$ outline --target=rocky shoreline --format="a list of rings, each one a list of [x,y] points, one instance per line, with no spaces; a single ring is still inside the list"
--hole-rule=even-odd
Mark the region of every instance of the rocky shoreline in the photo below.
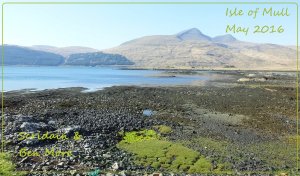
[[[296,133],[296,73],[287,73],[227,71],[228,72],[219,72],[215,79],[204,84],[196,82],[188,86],[165,87],[140,87],[130,86],[112,87],[94,92],[82,92],[83,88],[75,88],[48,90],[33,92],[5,92],[4,103],[5,136],[6,142],[5,149],[12,152],[12,159],[19,171],[28,171],[28,176],[39,175],[92,175],[93,170],[108,175],[141,175],[159,173],[166,175],[177,174],[162,167],[157,168],[136,163],[134,154],[117,147],[126,132],[137,131],[145,129],[151,129],[155,126],[162,125],[170,127],[173,132],[163,135],[164,140],[179,144],[198,152],[211,162],[212,171],[217,169],[221,164],[228,163],[228,172],[199,174],[195,173],[190,175],[272,175],[288,173],[295,173],[295,161],[288,157],[296,155],[296,144],[290,142]],[[58,133],[67,135],[68,140],[57,140],[50,139],[40,140],[36,137],[20,140],[19,132],[25,132],[29,134],[40,132],[41,137],[44,133],[54,134]],[[52,148],[59,152],[69,151],[70,156],[58,154],[54,158],[51,152]],[[144,110],[150,110],[154,112],[149,115],[143,114]],[[80,135],[80,139],[74,140],[75,131]],[[24,155],[20,156],[21,149],[25,149]],[[187,175],[184,170],[177,175]],[[277,153],[273,153],[273,147],[278,149]],[[48,155],[44,155],[46,149]],[[35,153],[35,157],[30,155]],[[285,156],[287,152],[290,156]]]

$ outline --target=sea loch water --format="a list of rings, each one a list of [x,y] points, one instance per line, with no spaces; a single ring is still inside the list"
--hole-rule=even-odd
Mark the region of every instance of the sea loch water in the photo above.
[[[175,77],[164,77],[154,76],[163,73],[162,71],[150,70],[122,70],[115,67],[52,67],[40,66],[42,67],[16,66],[4,66],[4,91],[8,91],[26,89],[30,89],[39,90],[59,88],[74,87],[84,87],[91,91],[97,90],[106,87],[122,85],[136,85],[141,86],[146,85],[183,85],[188,84],[196,80],[205,80],[209,78],[197,75],[192,76],[184,75],[179,75]]]

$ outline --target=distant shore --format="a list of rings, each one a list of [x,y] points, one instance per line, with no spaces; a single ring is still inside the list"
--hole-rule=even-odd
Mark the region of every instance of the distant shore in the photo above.
[[[151,70],[168,71],[236,71],[241,72],[245,71],[254,72],[297,72],[297,71],[296,67],[294,70],[285,68],[279,69],[265,68],[267,69],[250,69],[228,68],[157,68],[139,67],[121,67],[118,69],[131,70]]]
[[[294,69],[284,68],[270,68],[266,67],[265,69],[258,69],[238,68],[224,68],[220,67],[212,68],[203,68],[183,67],[174,68],[164,67],[160,68],[152,67],[140,67],[121,65],[98,65],[94,66],[76,65],[60,65],[56,66],[48,65],[3,65],[4,69],[7,66],[29,67],[97,67],[109,67],[116,68],[122,70],[149,70],[168,71],[239,71],[263,72],[297,72],[297,70],[296,65]]]

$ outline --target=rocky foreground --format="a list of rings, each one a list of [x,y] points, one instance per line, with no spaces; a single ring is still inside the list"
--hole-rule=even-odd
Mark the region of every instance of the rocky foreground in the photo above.
[[[40,175],[141,175],[150,174],[157,175],[161,174],[168,175],[249,175],[296,175],[296,77],[295,73],[235,72],[216,72],[214,81],[203,83],[198,82],[182,87],[112,87],[96,92],[82,92],[83,88],[75,88],[48,90],[33,92],[21,91],[4,93],[4,108],[6,151],[11,151],[13,160],[18,171],[27,171],[27,176]],[[146,149],[156,142],[176,146],[183,149],[179,153],[186,150],[197,155],[189,164],[183,163],[175,163],[177,155],[164,156],[171,159],[164,163],[159,156],[154,158],[142,150],[132,150],[133,146],[142,146],[141,140],[138,145],[132,139],[124,148],[120,143],[126,135],[133,131],[138,132],[146,129],[155,131],[161,137],[154,139],[152,143],[142,147]],[[196,166],[200,157],[208,163],[202,173],[189,169]],[[169,131],[158,130],[158,126]]]

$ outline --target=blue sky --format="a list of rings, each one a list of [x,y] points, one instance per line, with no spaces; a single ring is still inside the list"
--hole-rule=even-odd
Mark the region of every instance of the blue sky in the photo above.
[[[140,37],[150,35],[166,35],[175,34],[183,30],[191,28],[197,28],[207,35],[211,36],[224,35],[227,24],[236,24],[240,26],[249,27],[251,31],[255,25],[268,25],[283,26],[285,30],[282,34],[254,34],[250,33],[246,36],[243,34],[231,34],[240,40],[262,43],[271,43],[287,45],[296,45],[296,5],[15,5],[7,4],[4,8],[4,43],[28,46],[34,45],[73,46],[86,46],[100,49],[104,49],[116,46],[124,42]],[[255,20],[247,16],[230,18],[225,16],[226,8],[238,8],[245,11],[257,8],[271,8],[278,10],[289,7],[290,17],[266,17],[258,16]]]

